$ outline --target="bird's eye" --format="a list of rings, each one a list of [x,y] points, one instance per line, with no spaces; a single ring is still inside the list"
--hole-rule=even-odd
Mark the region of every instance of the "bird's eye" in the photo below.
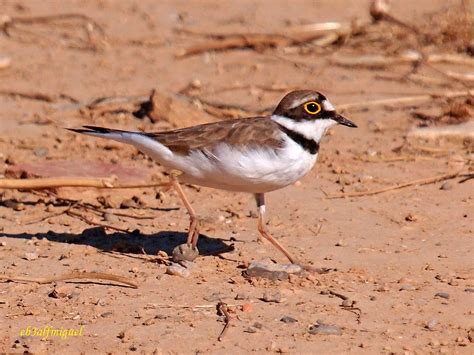
[[[304,104],[304,110],[309,114],[314,115],[320,112],[321,110],[321,105],[320,105],[316,102],[312,101]]]

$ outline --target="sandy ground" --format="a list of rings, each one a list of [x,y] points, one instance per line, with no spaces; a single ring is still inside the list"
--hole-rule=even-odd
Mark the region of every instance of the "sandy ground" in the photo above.
[[[438,115],[448,103],[434,100],[417,106],[374,106],[343,111],[360,126],[357,130],[337,126],[322,142],[318,164],[300,183],[267,195],[268,227],[294,255],[316,266],[334,269],[326,274],[292,276],[288,281],[249,280],[241,274],[249,262],[269,257],[280,263],[287,262],[270,244],[258,242],[254,201],[250,195],[184,186],[204,225],[199,245],[201,252],[188,278],[165,274],[166,266],[157,261],[158,250],[168,252],[185,240],[188,218],[175,193],[157,188],[114,190],[63,188],[50,192],[0,191],[0,264],[3,276],[45,278],[77,271],[109,273],[129,278],[140,286],[136,289],[94,280],[48,283],[0,282],[0,351],[11,353],[239,353],[425,353],[472,354],[474,304],[473,299],[473,182],[460,177],[448,181],[410,187],[376,195],[329,200],[325,194],[371,190],[456,171],[465,162],[464,172],[472,171],[472,144],[435,142],[406,144],[405,137],[411,128],[421,123],[412,114],[420,110],[426,115]],[[102,26],[108,38],[106,44],[95,38],[98,49],[72,48],[78,42],[67,33],[81,34],[81,28],[32,25],[35,36],[17,29],[11,37],[0,35],[0,54],[12,57],[11,66],[0,70],[0,174],[7,177],[22,171],[41,176],[108,176],[111,172],[124,181],[145,181],[163,177],[161,168],[132,148],[67,132],[63,128],[91,124],[127,129],[161,130],[190,123],[186,116],[180,121],[151,122],[133,117],[129,104],[117,104],[110,110],[74,106],[67,97],[86,103],[100,97],[147,95],[153,87],[172,97],[189,86],[200,99],[257,112],[273,107],[292,87],[321,89],[336,105],[432,92],[463,91],[467,86],[422,66],[419,72],[434,80],[427,82],[399,79],[411,71],[408,65],[368,69],[330,65],[328,58],[334,53],[351,55],[393,53],[413,40],[394,24],[378,24],[386,42],[371,35],[318,50],[309,45],[286,48],[240,49],[175,59],[176,52],[207,38],[173,30],[180,27],[208,33],[277,32],[286,26],[329,21],[369,20],[368,1],[151,1],[74,0],[68,1],[4,1],[0,2],[0,15],[23,17],[67,13],[87,14]],[[425,0],[414,2],[405,0],[394,2],[391,12],[403,21],[428,28],[431,14],[448,13],[459,1]],[[74,209],[97,224],[107,224],[125,231],[98,227],[63,212],[69,207],[64,198],[89,203],[100,211]],[[26,336],[21,330],[47,327],[82,330],[81,336]],[[224,326],[224,317],[215,310],[219,301],[228,304],[232,321],[221,342],[217,339]],[[456,53],[450,41],[440,44],[423,44],[429,53]],[[310,334],[309,329],[319,321],[341,334]],[[51,102],[11,95],[7,92],[48,94]],[[342,307],[343,300],[328,291],[347,296],[354,307]],[[442,69],[465,72],[467,67],[443,64]],[[263,295],[277,295],[278,302],[262,302]],[[282,322],[284,316],[295,318],[297,322]],[[205,116],[198,104],[192,110]],[[472,100],[467,109],[470,117],[473,111]]]

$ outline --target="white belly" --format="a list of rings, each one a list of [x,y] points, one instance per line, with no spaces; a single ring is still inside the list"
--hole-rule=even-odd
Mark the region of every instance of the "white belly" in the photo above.
[[[183,174],[178,177],[180,181],[203,186],[235,191],[255,193],[262,193],[279,189],[295,182],[309,172],[316,162],[317,154],[311,154],[290,138],[286,136],[283,147],[276,150],[262,147],[258,149],[242,147],[238,149],[232,147],[224,143],[218,144],[211,152],[193,151],[188,155],[176,154],[160,143],[150,138],[132,133],[133,134],[121,134],[116,137],[108,137],[116,140],[132,144],[140,150],[167,168],[181,171]]]
[[[293,183],[309,172],[317,160],[317,154],[312,155],[292,140],[287,140],[286,145],[278,151],[262,148],[257,150],[253,149],[237,150],[225,144],[218,145],[213,151],[213,155],[200,152],[193,152],[187,157],[175,157],[175,168],[182,171],[181,181],[204,186],[242,192],[261,193],[275,190]]]

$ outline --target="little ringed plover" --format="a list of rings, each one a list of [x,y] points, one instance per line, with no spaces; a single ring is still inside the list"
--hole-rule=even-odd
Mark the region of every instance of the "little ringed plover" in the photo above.
[[[114,140],[132,145],[171,171],[169,183],[177,192],[190,216],[190,223],[186,246],[195,251],[199,235],[198,219],[195,212],[181,188],[180,183],[186,183],[226,190],[251,193],[255,196],[258,209],[258,230],[261,236],[268,240],[293,263],[298,262],[267,230],[264,223],[265,207],[264,194],[287,186],[297,181],[311,170],[317,159],[321,139],[329,128],[338,124],[356,128],[356,124],[338,114],[334,107],[324,95],[316,91],[301,90],[287,93],[270,116],[234,119],[194,126],[170,131],[149,133],[126,131],[93,126],[85,126],[81,129],[70,129],[71,131]]]

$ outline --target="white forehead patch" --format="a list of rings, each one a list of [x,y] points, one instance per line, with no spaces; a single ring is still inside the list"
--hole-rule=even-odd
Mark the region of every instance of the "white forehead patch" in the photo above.
[[[335,109],[333,105],[332,105],[327,99],[322,101],[323,107],[325,111],[335,111]]]
[[[311,100],[314,95],[311,94],[304,97],[299,100],[296,101],[288,108],[292,109],[296,108],[310,100]]]

